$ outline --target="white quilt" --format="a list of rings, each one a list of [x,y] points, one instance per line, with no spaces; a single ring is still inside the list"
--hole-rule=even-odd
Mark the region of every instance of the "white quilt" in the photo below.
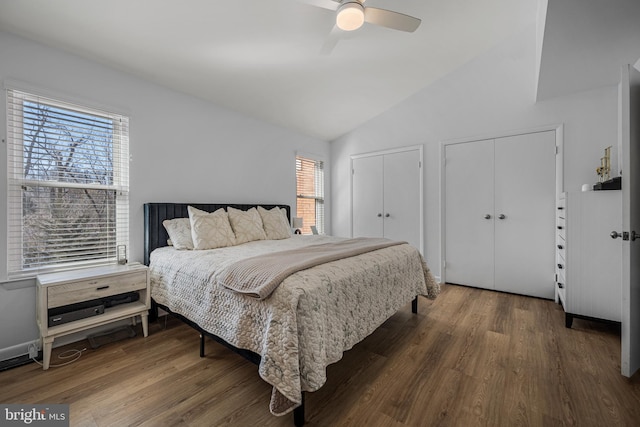
[[[274,415],[284,415],[300,405],[302,391],[317,391],[326,382],[326,367],[342,358],[342,354],[364,338],[418,294],[434,299],[439,292],[439,287],[418,251],[406,243],[317,266],[291,275],[266,299],[260,300],[234,292],[216,284],[216,274],[237,260],[270,252],[294,249],[302,246],[340,240],[329,236],[296,236],[288,239],[255,241],[231,247],[198,251],[177,250],[171,247],[157,248],[151,255],[151,296],[159,303],[195,322],[205,330],[222,338],[236,347],[250,350],[261,355],[259,375],[274,387],[269,408]]]

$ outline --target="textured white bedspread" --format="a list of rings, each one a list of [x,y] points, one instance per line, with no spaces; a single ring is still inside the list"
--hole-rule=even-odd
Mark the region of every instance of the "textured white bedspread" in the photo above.
[[[300,404],[302,391],[316,391],[326,382],[326,366],[341,359],[343,352],[353,347],[418,294],[434,299],[439,292],[439,286],[429,271],[419,252],[408,244],[394,246],[313,267],[291,275],[266,299],[260,300],[234,292],[217,284],[216,274],[239,259],[276,251],[288,250],[307,245],[341,240],[331,236],[295,236],[289,239],[256,241],[226,248],[197,251],[180,251],[170,247],[156,249],[151,255],[151,296],[159,303],[200,325],[203,329],[220,337],[236,347],[250,350],[261,355],[259,375],[274,387],[270,404],[270,411],[277,416],[288,413]]]

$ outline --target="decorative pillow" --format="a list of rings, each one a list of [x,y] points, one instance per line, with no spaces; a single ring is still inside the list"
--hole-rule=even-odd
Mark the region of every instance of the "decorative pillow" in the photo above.
[[[268,210],[258,205],[258,211],[262,219],[263,224],[267,239],[276,240],[290,238],[291,236],[291,228],[286,217],[286,212],[284,215],[278,207]]]
[[[189,218],[190,219],[191,231],[194,249],[200,250],[205,249],[212,249],[221,247],[232,246],[236,244],[235,236],[229,222],[227,212],[221,208],[212,213],[210,213],[188,206]]]
[[[175,218],[177,219],[165,220],[164,219],[163,224],[169,236],[168,244],[173,246],[177,249],[184,250],[182,249],[190,250],[194,249],[194,247],[191,233],[190,218]]]
[[[239,210],[232,207],[227,207],[228,218],[236,238],[236,244],[239,244],[259,240],[265,240],[267,236],[264,230],[261,217],[256,208],[251,208],[246,211]]]

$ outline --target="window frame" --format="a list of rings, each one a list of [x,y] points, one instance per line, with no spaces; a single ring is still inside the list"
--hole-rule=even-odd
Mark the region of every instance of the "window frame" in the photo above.
[[[319,234],[324,234],[326,230],[326,220],[325,209],[326,205],[325,194],[325,169],[326,162],[322,156],[315,155],[301,152],[297,152],[295,156],[296,186],[296,216],[301,217],[298,204],[300,200],[315,200],[315,225]],[[314,163],[314,184],[320,184],[320,194],[318,194],[317,187],[313,187],[316,194],[310,195],[299,194],[298,189],[298,163],[299,159],[305,161]],[[302,234],[311,234],[310,225],[305,223],[302,229]],[[318,176],[318,170],[320,171],[320,176]],[[318,164],[322,166],[318,169]]]
[[[3,117],[7,120],[6,161],[7,166],[5,198],[7,202],[6,221],[6,271],[2,273],[10,281],[32,278],[41,273],[59,271],[98,265],[112,264],[117,262],[117,247],[123,245],[128,248],[129,242],[129,116],[115,112],[111,109],[96,107],[84,101],[69,101],[62,96],[47,94],[41,91],[5,83],[6,111]],[[115,214],[115,244],[109,243],[107,256],[88,260],[79,259],[69,262],[51,263],[25,268],[24,259],[25,241],[23,237],[24,223],[24,208],[22,200],[25,187],[97,190],[114,193],[113,207]],[[25,102],[41,104],[57,109],[67,110],[109,120],[112,127],[109,149],[111,153],[112,182],[108,184],[82,183],[59,180],[41,180],[24,177],[24,132],[25,128],[24,107]]]

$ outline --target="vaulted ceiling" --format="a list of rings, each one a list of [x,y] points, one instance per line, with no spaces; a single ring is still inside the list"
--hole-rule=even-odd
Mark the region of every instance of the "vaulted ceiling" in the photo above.
[[[640,0],[548,0],[544,34],[540,64],[537,99],[541,100],[618,83],[620,78],[620,66],[626,64],[640,64]]]
[[[0,4],[0,29],[77,54],[170,88],[208,100],[241,113],[325,140],[332,140],[364,123],[506,39],[535,25],[539,0],[366,0],[366,6],[390,9],[423,19],[420,27],[412,34],[368,24],[353,32],[343,33],[336,47],[327,56],[320,51],[335,22],[335,12],[308,5],[308,0],[254,0],[232,1],[190,0],[111,0],[104,2],[81,0],[3,0]],[[640,3],[636,0],[549,0],[549,11],[559,15],[547,22],[540,72],[539,96],[548,97],[560,89],[566,91],[566,82],[556,79],[560,69],[571,67],[561,61],[567,48],[594,42],[589,38],[575,40],[565,31],[590,31],[591,26],[584,28],[571,8],[613,2]],[[564,19],[573,20],[572,27],[563,30]],[[593,59],[582,56],[577,59],[588,62]]]

